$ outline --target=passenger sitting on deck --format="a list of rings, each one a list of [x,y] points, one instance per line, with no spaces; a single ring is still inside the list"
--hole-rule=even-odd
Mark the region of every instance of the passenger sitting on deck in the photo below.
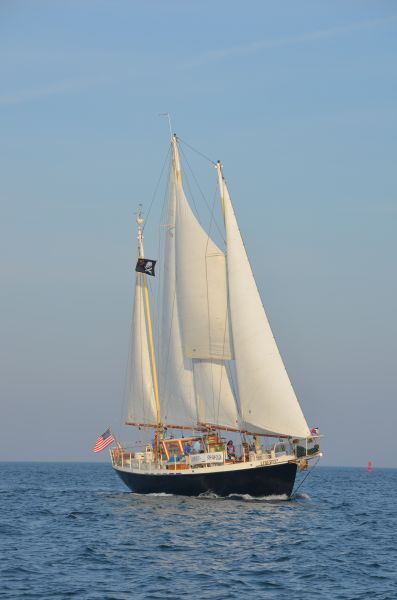
[[[185,455],[189,455],[192,451],[192,449],[191,445],[189,441],[187,441],[184,446],[184,453]]]
[[[193,443],[193,453],[195,454],[199,454],[201,450],[201,445],[199,440],[195,440]]]
[[[235,452],[235,448],[232,440],[229,440],[227,444],[227,455],[229,459],[235,459],[236,457]]]

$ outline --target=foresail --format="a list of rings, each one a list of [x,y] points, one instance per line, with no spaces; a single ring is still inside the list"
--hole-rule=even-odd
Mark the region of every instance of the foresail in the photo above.
[[[144,275],[137,273],[136,276],[131,338],[131,361],[130,366],[127,421],[133,423],[152,424],[156,424],[156,406],[150,360],[148,338],[146,326],[144,300]]]
[[[176,256],[177,278],[177,293],[181,323],[182,341],[185,356],[193,358],[212,359],[232,359],[232,353],[230,344],[225,257],[223,253],[211,239],[196,219],[187,201],[180,180],[177,186],[176,219]]]
[[[221,168],[218,163],[219,183],[224,214],[227,243],[227,269],[231,323],[238,387],[242,416],[243,428],[253,433],[285,435],[297,437],[306,437],[311,434],[293,389],[275,341],[259,295],[235,216]]]

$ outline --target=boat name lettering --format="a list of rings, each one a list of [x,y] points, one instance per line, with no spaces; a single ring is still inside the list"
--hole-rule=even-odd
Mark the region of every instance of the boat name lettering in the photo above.
[[[206,463],[223,463],[223,452],[211,452],[209,453],[205,453],[193,455],[190,455],[190,461],[191,465],[194,465]]]

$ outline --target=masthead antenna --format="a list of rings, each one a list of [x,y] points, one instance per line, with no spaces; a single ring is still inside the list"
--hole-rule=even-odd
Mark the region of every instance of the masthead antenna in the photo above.
[[[170,115],[167,111],[167,113],[159,113],[158,117],[159,116],[167,117],[168,119],[169,128],[170,132],[170,137],[172,137],[173,131],[172,133],[171,119]]]

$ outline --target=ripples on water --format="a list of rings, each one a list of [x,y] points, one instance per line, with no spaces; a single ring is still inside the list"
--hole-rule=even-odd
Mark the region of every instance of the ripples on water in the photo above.
[[[143,496],[129,493],[107,464],[40,463],[2,463],[0,467],[0,550],[0,598],[108,600],[217,599],[344,599],[392,600],[397,598],[396,502],[397,492],[397,470],[376,470],[370,474],[364,469],[317,468],[292,501],[282,497],[252,499],[248,496],[187,498],[160,494]]]

